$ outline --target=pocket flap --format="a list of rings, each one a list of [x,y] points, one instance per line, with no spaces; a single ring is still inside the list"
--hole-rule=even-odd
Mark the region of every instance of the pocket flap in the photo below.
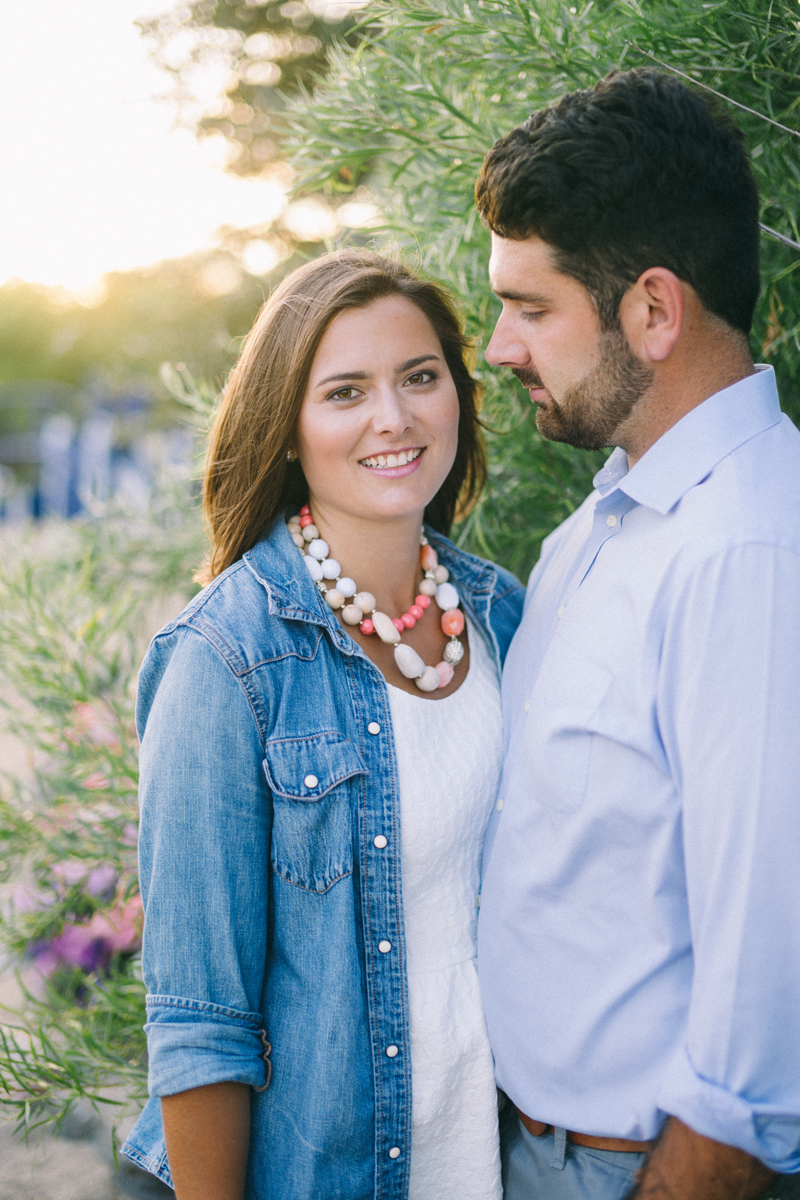
[[[275,739],[266,743],[264,769],[268,783],[274,794],[300,801],[316,801],[350,776],[367,773],[367,769],[354,743],[333,730],[306,737]]]

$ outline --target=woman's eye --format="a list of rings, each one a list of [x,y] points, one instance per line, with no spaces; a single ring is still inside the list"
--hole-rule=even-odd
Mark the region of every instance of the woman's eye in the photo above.
[[[429,382],[436,379],[436,374],[432,371],[427,370],[412,373],[407,379],[407,382],[413,386],[417,386]]]
[[[351,386],[345,386],[331,393],[327,398],[329,399],[346,401],[351,400],[355,397],[356,389]]]

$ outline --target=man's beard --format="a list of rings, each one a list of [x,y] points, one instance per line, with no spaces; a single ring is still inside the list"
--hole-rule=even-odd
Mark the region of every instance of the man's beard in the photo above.
[[[653,379],[653,371],[645,366],[632,354],[622,330],[607,330],[601,336],[599,362],[579,383],[568,389],[558,401],[550,397],[545,408],[537,405],[536,422],[540,433],[550,440],[567,443],[581,449],[597,449],[615,444],[614,435],[648,389]],[[515,368],[513,372],[526,388],[544,387],[540,377],[534,372]]]

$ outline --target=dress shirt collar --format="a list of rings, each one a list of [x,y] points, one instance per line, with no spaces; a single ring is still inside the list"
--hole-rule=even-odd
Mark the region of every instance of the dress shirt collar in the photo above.
[[[781,415],[773,368],[760,364],[755,373],[714,394],[688,413],[662,435],[634,466],[628,471],[626,452],[621,448],[616,448],[593,481],[602,497],[617,487],[633,500],[664,515],[693,487],[709,474],[718,463],[746,441],[778,423]]]

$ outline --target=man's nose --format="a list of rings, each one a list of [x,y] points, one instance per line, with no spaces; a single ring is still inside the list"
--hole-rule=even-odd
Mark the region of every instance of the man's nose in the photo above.
[[[492,365],[517,366],[526,366],[530,361],[530,354],[524,342],[515,333],[512,321],[504,311],[498,319],[496,326],[485,352],[485,359]]]

